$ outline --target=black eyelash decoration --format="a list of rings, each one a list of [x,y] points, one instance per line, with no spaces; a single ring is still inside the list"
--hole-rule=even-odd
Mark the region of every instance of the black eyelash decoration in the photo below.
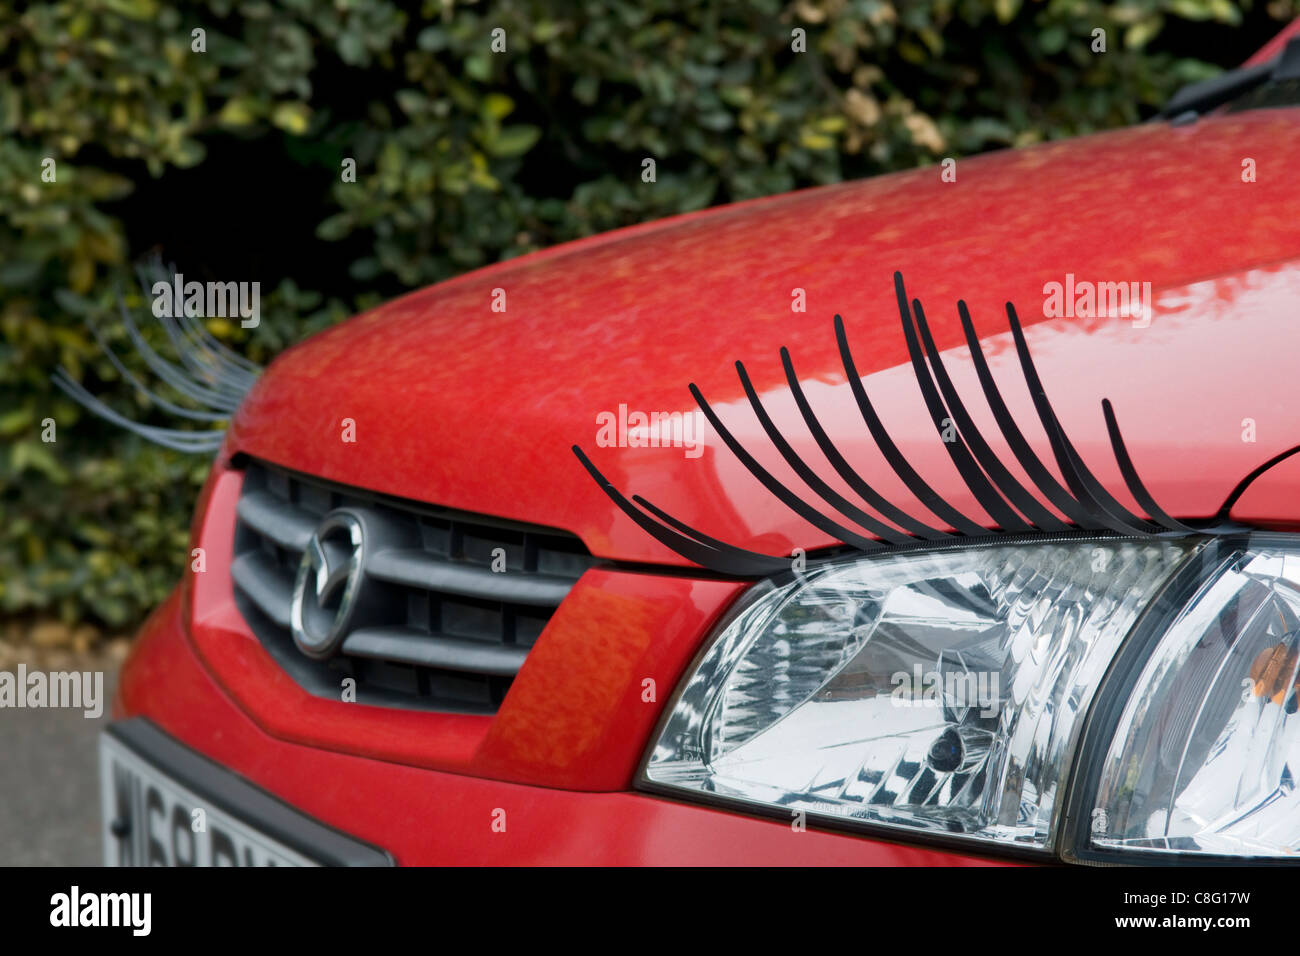
[[[214,423],[227,421],[263,369],[216,340],[198,319],[182,313],[177,318],[162,316],[158,320],[181,364],[166,359],[149,345],[119,294],[119,311],[133,348],[155,376],[198,408],[185,407],[162,397],[131,373],[92,322],[85,322],[95,340],[124,381],[165,412],[185,420]],[[192,430],[148,425],[118,413],[76,381],[62,365],[50,376],[54,384],[93,414],[161,446],[188,453],[214,454],[224,441],[225,429]],[[147,302],[156,281],[172,283],[173,275],[164,269],[158,258],[136,270]]]
[[[957,532],[967,535],[979,535],[987,530],[949,504],[920,477],[891,438],[871,403],[851,355],[842,318],[837,314],[834,319],[836,336],[842,362],[855,400],[873,438],[886,460],[910,491],[935,515],[949,522]]]
[[[637,496],[636,503],[676,530],[672,530],[658,523],[622,495],[596,468],[576,444],[572,449],[584,467],[610,499],[644,530],[670,549],[702,566],[739,576],[759,576],[775,573],[788,567],[788,560],[734,547],[703,534],[665,513],[646,500]]]
[[[1112,405],[1103,398],[1102,408],[1112,449],[1128,489],[1150,520],[1131,512],[1110,494],[1084,463],[1049,402],[1012,304],[1005,306],[1019,364],[1065,485],[1060,483],[1034,451],[1012,415],[994,379],[964,301],[958,303],[958,312],[983,396],[1010,451],[1047,504],[1016,479],[980,433],[943,362],[919,300],[908,301],[902,274],[894,273],[898,308],[910,361],[930,417],[959,475],[997,527],[985,527],[951,505],[914,470],[889,434],[870,401],[851,354],[842,317],[833,317],[837,344],[849,386],[871,436],[890,467],[918,501],[955,530],[951,532],[932,527],[889,501],[854,471],[817,419],[797,377],[787,348],[780,351],[785,376],[796,405],[816,444],[845,483],[894,528],[844,497],[824,481],[792,447],[766,411],[741,361],[735,364],[741,385],[764,432],[796,475],[830,507],[879,539],[869,538],[839,523],[800,497],[760,465],[728,429],[693,382],[689,391],[723,442],[752,475],[780,501],[817,528],[861,552],[875,552],[892,546],[1027,532],[1102,531],[1144,536],[1195,531],[1162,510],[1141,480],[1124,443]],[[677,554],[716,572],[737,577],[753,577],[790,569],[790,559],[738,548],[694,529],[637,495],[628,500],[603,476],[577,444],[571,449],[602,490],[638,525]],[[1065,522],[1046,506],[1052,505],[1069,520]]]
[[[845,528],[806,503],[782,484],[759,464],[730,433],[704,398],[695,384],[691,383],[689,388],[706,417],[731,451],[762,484],[784,504],[816,527],[863,551],[878,550],[882,545]],[[743,370],[743,366],[738,366],[743,385],[748,385],[748,379]],[[790,447],[782,441],[780,447],[783,452]],[[771,424],[764,413],[763,418],[765,426]],[[769,436],[776,432],[773,424]]]
[[[948,532],[933,528],[913,517],[883,497],[855,472],[832,442],[812,410],[795,372],[787,349],[782,347],[781,356],[786,378],[800,412],[815,440],[834,468],[851,488],[887,519],[910,531],[913,536],[925,540],[940,540],[952,537]],[[907,535],[900,535],[902,540],[894,543],[906,543],[909,539]]]
[[[1061,471],[1076,498],[1088,514],[1094,530],[1106,529],[1125,534],[1150,534],[1154,530],[1151,525],[1129,512],[1104,490],[1100,483],[1088,470],[1067,437],[1049,402],[1033,362],[1019,321],[1013,306],[1007,303],[1007,314],[1020,363],[1033,401]]]

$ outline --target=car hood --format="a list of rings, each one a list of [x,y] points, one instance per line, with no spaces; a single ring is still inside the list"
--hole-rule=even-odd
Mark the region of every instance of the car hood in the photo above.
[[[742,359],[758,394],[790,444],[829,484],[853,497],[826,463],[792,401],[778,353],[787,346],[803,387],[825,429],[861,476],[901,507],[942,527],[896,476],[864,426],[836,346],[832,316],[842,314],[860,375],[898,447],[939,494],[981,523],[993,525],[945,454],[911,368],[893,290],[896,269],[923,305],[948,370],[990,445],[1026,485],[983,400],[955,307],[964,299],[1009,407],[1042,460],[1053,461],[1008,335],[1005,302],[1015,302],[1050,403],[1083,459],[1113,495],[1137,512],[1111,451],[1100,402],[1112,401],[1136,467],[1156,500],[1177,518],[1212,517],[1251,469],[1300,441],[1293,380],[1300,287],[1300,185],[1288,170],[1300,147],[1300,112],[1277,110],[1213,117],[1179,127],[1153,123],[1108,134],[959,160],[951,183],[937,166],[695,213],[569,244],[478,271],[390,302],[288,350],[263,374],[232,422],[226,448],[314,475],[392,495],[571,530],[597,555],[631,562],[686,563],[635,526],[594,483],[570,449],[576,443],[624,494],[639,494],[694,527],[737,545],[777,555],[830,545],[836,540],[777,502],[699,417],[687,386],[694,381],[729,429],[775,477],[809,501],[813,496],[777,454],[745,397],[733,363]],[[1045,316],[1045,288],[1053,282],[1150,282],[1150,316]],[[682,412],[700,425],[698,444],[664,448],[636,414]]]

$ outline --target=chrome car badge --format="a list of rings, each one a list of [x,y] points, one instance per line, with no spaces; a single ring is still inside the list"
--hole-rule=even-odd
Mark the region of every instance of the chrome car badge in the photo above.
[[[318,659],[328,658],[336,652],[348,630],[358,598],[361,583],[365,544],[364,526],[358,516],[346,510],[337,510],[326,515],[310,538],[298,567],[290,610],[290,625],[294,642],[305,655]]]

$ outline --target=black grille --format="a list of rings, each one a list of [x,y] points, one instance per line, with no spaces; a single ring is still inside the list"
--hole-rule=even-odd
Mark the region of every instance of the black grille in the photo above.
[[[595,561],[576,537],[560,531],[389,498],[301,476],[258,462],[248,462],[238,512],[232,575],[237,603],[254,633],[282,667],[304,688],[319,696],[340,700],[344,677],[355,679],[357,702],[407,708],[476,713],[494,713],[527,654],[574,582]],[[369,551],[363,574],[371,597],[366,621],[345,635],[338,652],[323,662],[304,655],[292,640],[289,623],[292,591],[301,556],[322,517],[343,507],[389,529],[386,548]],[[493,571],[493,563],[504,557],[505,572]]]

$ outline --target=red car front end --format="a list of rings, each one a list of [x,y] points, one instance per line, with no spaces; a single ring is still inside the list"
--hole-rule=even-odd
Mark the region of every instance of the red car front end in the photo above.
[[[342,837],[328,853],[286,822],[269,843],[314,861],[422,864],[981,864],[1090,858],[1073,837],[1097,754],[1083,727],[1101,714],[1091,687],[1057,755],[1063,766],[1052,803],[1021,790],[1022,813],[1042,812],[1042,839],[1007,835],[1016,821],[1002,813],[986,839],[962,839],[968,817],[925,816],[940,797],[916,801],[928,825],[702,785],[655,785],[646,767],[688,680],[763,577],[704,568],[652,536],[589,476],[573,445],[628,499],[635,493],[711,541],[812,566],[844,541],[781,503],[698,414],[686,384],[694,382],[733,436],[786,488],[804,487],[758,417],[732,363],[739,358],[777,428],[820,480],[851,496],[805,424],[779,351],[785,347],[824,433],[870,487],[946,536],[956,530],[888,460],[862,419],[831,321],[841,314],[861,376],[899,452],[947,507],[1007,533],[953,460],[925,402],[894,302],[894,271],[923,303],[952,382],[986,443],[1024,485],[1030,484],[986,404],[955,304],[963,299],[1006,406],[1043,462],[1054,457],[1007,325],[1005,302],[1014,302],[1051,409],[1089,471],[1130,513],[1154,519],[1125,478],[1100,403],[1108,398],[1145,490],[1196,541],[1269,532],[1284,553],[1300,520],[1300,428],[1292,376],[1300,282],[1300,185],[1287,171],[1300,146],[1295,109],[1259,109],[1164,123],[961,161],[950,178],[936,167],[712,210],[602,236],[481,270],[385,305],[288,351],[261,377],[233,422],[195,514],[192,570],[144,628],[122,673],[115,707],[120,747],[157,766],[176,743],[222,779],[213,812],[258,834],[241,786]],[[106,838],[113,862],[184,861],[198,852],[170,806],[114,790],[112,766],[105,770]],[[366,537],[374,591],[344,623],[302,603],[341,584],[349,534]],[[1146,284],[1146,311],[1060,311],[1047,290],[1095,281]],[[688,429],[660,442],[638,413],[662,413]],[[359,515],[349,531],[320,531],[328,514]],[[237,862],[258,856],[233,838],[223,852]],[[184,784],[206,800],[199,769]],[[1001,539],[1037,547],[1035,533]]]

